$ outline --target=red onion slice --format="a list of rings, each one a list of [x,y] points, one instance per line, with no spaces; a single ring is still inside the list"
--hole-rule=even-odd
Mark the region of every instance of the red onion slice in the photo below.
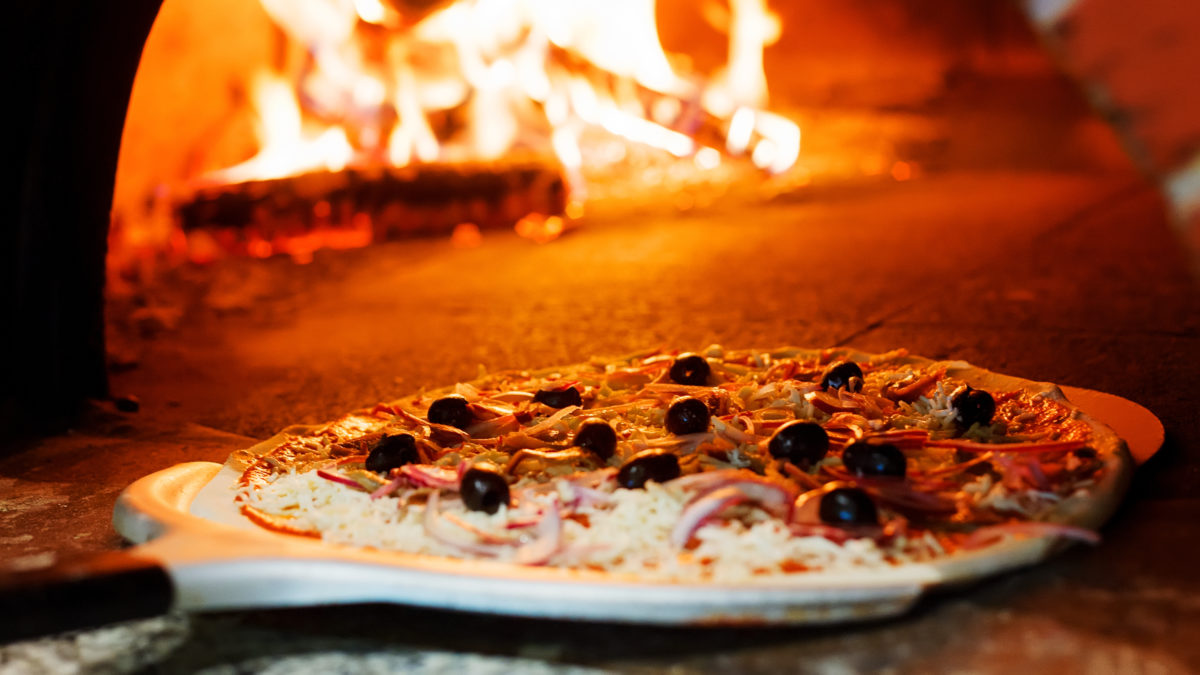
[[[696,531],[710,519],[732,506],[747,500],[746,495],[740,490],[735,487],[726,487],[715,491],[697,500],[685,508],[680,519],[670,534],[670,541],[676,548],[682,548],[689,541]]]
[[[365,491],[362,485],[350,479],[327,472],[323,470],[318,470],[317,475],[322,478],[337,483],[353,488],[360,491]]]
[[[533,541],[518,548],[514,557],[514,562],[527,565],[541,565],[547,563],[553,555],[559,551],[562,546],[562,520],[557,499],[550,499],[547,509],[537,527],[537,538]]]
[[[441,517],[438,510],[439,496],[438,492],[432,492],[425,507],[423,525],[426,533],[432,538],[444,544],[472,554],[494,557],[510,547],[484,543],[474,534],[455,526]]]
[[[370,498],[373,500],[387,496],[394,492],[402,485],[406,482],[407,478],[402,474],[398,473],[396,476],[382,486],[371,493]]]
[[[458,473],[453,469],[430,465],[407,464],[400,468],[401,475],[405,476],[416,485],[442,489],[458,490]]]

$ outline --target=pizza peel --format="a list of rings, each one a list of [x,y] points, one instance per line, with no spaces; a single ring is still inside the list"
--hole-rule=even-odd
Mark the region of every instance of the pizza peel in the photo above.
[[[137,480],[120,495],[114,511],[115,530],[137,545],[129,549],[60,563],[46,569],[0,575],[0,641],[159,615],[171,611],[194,612],[357,603],[388,603],[517,616],[667,625],[758,624],[836,624],[904,614],[927,590],[966,582],[1035,563],[1063,546],[1044,539],[1010,540],[981,554],[967,554],[934,563],[891,568],[884,574],[870,570],[813,573],[734,584],[642,582],[587,571],[521,567],[485,561],[456,560],[344,546],[261,530],[241,517],[230,499],[236,473],[213,462],[180,464]],[[1090,390],[1062,387],[1072,402],[1123,435],[1139,465],[1155,453],[1163,441],[1163,426],[1146,408],[1120,397]]]

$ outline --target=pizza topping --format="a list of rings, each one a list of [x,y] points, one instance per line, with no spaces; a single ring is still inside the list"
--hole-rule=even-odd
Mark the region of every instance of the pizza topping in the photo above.
[[[502,544],[493,544],[484,542],[475,531],[463,527],[444,517],[439,510],[439,495],[436,491],[431,493],[425,506],[422,521],[424,532],[433,539],[454,549],[485,557],[496,557],[510,547]]]
[[[354,414],[313,432],[295,435],[265,453],[255,453],[242,478],[238,499],[251,519],[286,532],[309,533],[345,543],[432,554],[490,558],[520,564],[594,568],[663,578],[737,580],[760,574],[784,574],[928,560],[1011,536],[1049,536],[1059,530],[1014,527],[1050,519],[1061,504],[1089,491],[1109,469],[1107,446],[1096,441],[1090,424],[1045,387],[978,390],[961,364],[924,362],[900,352],[848,360],[840,350],[760,352],[709,350],[704,355],[655,352],[552,370],[489,375],[431,396],[419,395]]]
[[[1082,449],[1085,445],[1085,441],[1079,440],[1002,443],[985,443],[963,439],[935,439],[927,442],[926,446],[952,448],[966,452],[979,452],[1031,453],[1035,454],[1064,452]]]
[[[679,355],[672,363],[669,373],[671,380],[679,384],[701,386],[706,385],[711,372],[711,367],[704,357],[691,353],[685,353]]]
[[[597,418],[590,418],[582,422],[575,434],[573,440],[574,445],[590,451],[603,460],[607,460],[612,457],[615,452],[618,440],[615,430],[607,421]]]
[[[568,386],[564,388],[542,389],[534,394],[533,399],[535,402],[544,404],[552,408],[559,409],[571,406],[582,406],[582,400],[579,390],[574,386]]]
[[[1080,541],[1094,545],[1100,543],[1100,536],[1091,530],[1073,526],[1054,523],[1024,521],[1026,522],[1012,522],[980,528],[967,537],[960,545],[964,549],[969,550],[981,548],[1009,536],[1042,536],[1051,535]]]
[[[906,473],[906,459],[904,455],[895,445],[888,443],[872,443],[864,441],[860,441],[852,444],[843,451],[842,460],[845,467],[858,476],[873,477],[894,477],[903,478]]]
[[[846,525],[874,525],[879,523],[877,507],[869,495],[862,489],[851,487],[842,487],[827,492],[820,498],[818,514],[821,521],[828,524],[837,526]]]
[[[400,473],[412,483],[417,486],[439,489],[457,489],[459,485],[459,478],[457,470],[438,466],[414,464],[408,464],[400,467]]]
[[[769,441],[768,449],[771,456],[789,461],[797,466],[804,467],[817,463],[826,455],[830,445],[830,436],[821,425],[813,421],[794,420],[779,427]]]
[[[481,465],[470,467],[463,473],[460,483],[460,490],[464,504],[472,511],[482,511],[489,514],[495,514],[501,506],[509,506],[511,497],[508,484],[504,477],[495,469]]]
[[[427,415],[429,422],[465,430],[474,420],[474,416],[469,408],[467,399],[457,394],[443,397],[436,400],[430,405]]]
[[[322,478],[337,483],[356,489],[361,490],[362,486],[353,480],[324,470],[318,470],[317,475]]]
[[[956,412],[955,420],[964,430],[977,424],[983,426],[990,425],[996,410],[996,402],[988,392],[967,386],[964,390],[953,397],[952,404]]]
[[[673,546],[681,548],[687,543],[698,529],[709,520],[729,508],[746,501],[748,497],[735,487],[726,487],[714,491],[692,502],[683,512],[679,520],[671,532],[670,539]]]
[[[416,445],[415,438],[410,434],[405,433],[391,436],[385,436],[370,452],[365,461],[365,468],[369,471],[373,471],[385,475],[392,469],[407,464],[420,462],[420,457]]]
[[[514,562],[527,565],[541,565],[547,563],[562,546],[562,518],[557,498],[551,497],[545,507],[542,515],[536,526],[537,532],[536,539],[518,549],[514,556]]]
[[[853,392],[861,391],[863,384],[863,371],[857,363],[848,360],[833,363],[823,373],[820,382],[820,387],[826,390],[830,388],[837,389],[845,388]]]
[[[597,459],[594,455],[578,447],[572,447],[547,450],[523,449],[513,454],[504,470],[510,475],[540,473],[552,475],[565,475],[584,469],[596,468]]]
[[[678,456],[671,452],[661,449],[649,449],[639,453],[624,463],[617,474],[617,484],[621,487],[629,489],[635,489],[643,487],[647,482],[652,480],[661,483],[677,478],[681,472]]]
[[[680,397],[671,404],[666,413],[665,426],[672,433],[680,436],[690,434],[699,433],[707,430],[710,423],[710,409],[703,401],[693,397]]]

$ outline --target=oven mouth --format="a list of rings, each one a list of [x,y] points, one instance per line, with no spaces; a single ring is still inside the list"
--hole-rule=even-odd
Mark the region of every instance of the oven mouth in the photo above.
[[[577,199],[577,182],[549,132],[551,161],[433,163],[407,174],[403,165],[333,171],[326,169],[191,189],[186,201],[155,202],[153,186],[132,191],[131,210],[114,203],[113,177],[120,144],[137,127],[128,96],[154,20],[181,0],[91,11],[70,20],[53,40],[27,40],[32,67],[17,80],[32,104],[23,108],[25,177],[12,193],[19,212],[10,231],[8,313],[19,320],[5,334],[9,378],[4,417],[14,425],[61,429],[86,402],[141,389],[133,374],[159,368],[137,352],[162,348],[154,342],[188,330],[190,305],[164,302],[154,285],[209,275],[205,313],[231,323],[257,311],[247,278],[293,277],[297,285],[322,283],[308,266],[335,277],[352,265],[413,265],[411,258],[455,257],[469,266],[476,257],[517,250],[509,229],[552,247],[550,253],[523,254],[521,269],[545,294],[531,300],[514,287],[510,293],[544,308],[576,303],[540,277],[551,272],[570,279],[576,270],[533,262],[553,258],[565,232],[608,229],[629,235],[598,246],[610,259],[578,265],[614,264],[625,274],[633,261],[655,266],[665,278],[689,267],[670,241],[729,227],[778,221],[780,241],[807,238],[836,257],[838,230],[854,231],[854,222],[822,222],[820,205],[891,193],[955,191],[951,173],[1129,171],[1111,133],[1056,70],[1014,8],[985,20],[974,17],[917,46],[898,48],[878,16],[820,10],[860,26],[846,31],[864,45],[856,52],[822,43],[820,22],[806,23],[779,6],[784,39],[761,48],[773,98],[754,113],[750,141],[741,146],[737,109],[721,119],[715,138],[698,134],[693,144],[707,143],[722,159],[715,180],[689,180],[710,171],[711,153],[688,154],[682,180],[661,164],[648,171],[620,169],[610,184],[598,179],[586,184],[586,199]],[[631,350],[667,338],[689,345],[738,332],[725,327],[759,315],[750,307],[733,311],[717,303],[726,321],[707,320],[692,329],[684,316],[652,326],[631,312],[618,312],[621,340],[588,344],[586,349]],[[804,144],[793,165],[776,175],[754,145],[770,139],[757,125],[770,112],[804,130]],[[159,269],[113,238],[163,214],[177,221],[150,256],[167,262]],[[664,51],[679,51],[712,18],[659,22]],[[707,53],[693,56],[694,72],[710,74],[724,61],[728,35],[709,26]],[[393,253],[345,253],[338,263],[331,249],[357,246],[368,240],[422,232],[427,239],[382,246]],[[178,256],[180,234],[201,233],[210,257]],[[508,363],[486,332],[467,333],[488,345],[471,359]],[[541,362],[584,357],[584,340],[542,354]],[[256,227],[297,231],[305,244],[289,249]],[[856,331],[830,330],[811,335],[810,344],[854,338]],[[1013,102],[1031,95],[1055,112],[1039,116]],[[47,25],[62,18],[45,8],[30,15],[34,24]],[[433,302],[444,301],[432,279],[416,290]],[[817,308],[797,322],[817,322],[840,311]],[[658,234],[647,223],[659,217],[676,223]],[[477,299],[463,296],[449,303],[471,311]],[[537,314],[506,304],[512,314],[534,320]],[[486,282],[473,282],[463,293],[488,291]],[[746,171],[719,174],[733,159]],[[368,228],[354,207],[367,201]],[[485,311],[478,314],[503,323],[513,319]],[[381,183],[397,198],[375,197]],[[76,158],[65,171],[53,157]],[[124,265],[106,265],[105,256],[125,258]],[[214,282],[234,289],[210,294]],[[104,28],[103,36],[90,34],[87,25]],[[630,282],[632,275],[595,283]],[[343,395],[348,408],[362,399]],[[448,379],[429,370],[430,382]],[[444,318],[460,328],[460,315]],[[493,208],[507,199],[519,206]],[[737,237],[722,244],[737,250]]]

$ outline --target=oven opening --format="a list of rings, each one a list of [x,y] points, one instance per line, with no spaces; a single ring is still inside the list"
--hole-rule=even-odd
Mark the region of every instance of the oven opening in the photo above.
[[[880,252],[898,245],[915,261],[937,238],[917,220],[956,189],[950,176],[964,171],[982,182],[1008,180],[1013,169],[1037,171],[1051,184],[1074,170],[1127,166],[1115,137],[1053,65],[1021,14],[1004,2],[946,14],[933,24],[918,8],[768,6],[761,2],[458,3],[303,2],[213,3],[167,0],[148,39],[131,98],[117,174],[107,257],[107,357],[115,396],[137,396],[144,410],[260,437],[292,422],[318,422],[342,411],[493,368],[534,367],[660,345],[841,343],[876,303],[860,269],[896,265]],[[866,235],[858,215],[830,215],[822,204],[846,204],[862,198],[868,221],[902,201],[895,239]],[[770,271],[774,254],[747,254],[745,248],[804,247],[803,264]],[[1031,87],[1040,102],[1035,110],[1021,101]],[[946,208],[990,208],[985,201]],[[825,285],[850,289],[838,298]]]

